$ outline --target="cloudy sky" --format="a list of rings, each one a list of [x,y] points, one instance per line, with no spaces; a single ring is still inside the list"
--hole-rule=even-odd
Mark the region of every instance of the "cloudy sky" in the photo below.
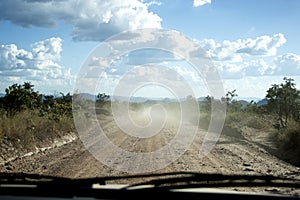
[[[138,0],[9,0],[0,2],[0,93],[4,93],[5,88],[14,83],[22,83],[29,80],[41,93],[52,94],[56,92],[73,92],[74,82],[84,62],[91,52],[102,42],[123,31],[150,28],[159,28],[177,31],[189,38],[202,48],[209,56],[221,77],[226,91],[236,89],[239,97],[254,97],[263,98],[271,84],[280,83],[285,76],[294,78],[299,89],[300,82],[300,0],[279,0],[275,1],[263,0],[238,1],[234,0],[159,0],[152,1]],[[125,67],[120,65],[132,66],[134,70],[140,65],[148,62],[173,66],[174,70],[196,87],[202,87],[200,75],[191,70],[179,60],[165,53],[159,52],[134,52],[117,67],[111,67],[102,78],[108,87],[116,84]],[[205,91],[197,90],[195,94],[199,96],[208,95]],[[146,89],[141,90],[147,94]]]

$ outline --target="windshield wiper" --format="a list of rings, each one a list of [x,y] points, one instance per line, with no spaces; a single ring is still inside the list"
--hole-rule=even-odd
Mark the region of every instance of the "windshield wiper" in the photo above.
[[[53,184],[55,185],[68,184],[87,187],[96,184],[105,185],[108,181],[132,179],[152,179],[140,182],[130,185],[124,188],[131,188],[142,185],[152,185],[156,187],[172,188],[177,187],[182,188],[194,186],[199,187],[203,186],[206,187],[214,187],[239,186],[243,187],[252,186],[263,186],[286,187],[300,188],[300,179],[295,179],[291,178],[267,175],[240,175],[242,174],[235,175],[215,174],[191,172],[173,172],[169,173],[141,174],[134,175],[114,176],[87,178],[79,178],[73,179],[69,178],[36,174],[18,173],[0,173],[0,185],[7,184]]]
[[[207,187],[211,188],[220,187],[262,187],[266,186],[271,187],[299,188],[300,188],[300,179],[294,179],[290,178],[273,176],[269,175],[235,175],[213,174],[194,173],[186,172],[188,173],[183,172],[168,174],[169,175],[181,175],[177,177],[168,177],[164,174],[160,175],[165,177],[152,180],[142,182],[135,184],[130,185],[125,189],[133,188],[138,186],[147,185],[153,185],[154,187],[158,187],[167,189],[182,188],[192,188]]]
[[[57,197],[98,197],[111,199],[113,198],[126,197],[130,198],[142,195],[150,195],[150,196],[162,194],[175,195],[171,192],[173,189],[196,188],[206,188],[229,187],[261,187],[265,186],[272,187],[300,188],[300,180],[282,177],[259,175],[235,175],[213,174],[209,174],[189,172],[173,172],[171,173],[145,174],[136,175],[116,176],[72,179],[68,178],[42,175],[35,174],[15,173],[12,174],[0,173],[0,195],[7,195],[12,194],[28,196],[28,195],[50,197],[56,196]],[[132,179],[142,180],[134,184],[125,186],[118,189],[106,187],[101,187],[95,188],[94,184],[105,185],[110,181],[125,180],[132,183]],[[151,186],[149,187],[138,187],[140,186]]]

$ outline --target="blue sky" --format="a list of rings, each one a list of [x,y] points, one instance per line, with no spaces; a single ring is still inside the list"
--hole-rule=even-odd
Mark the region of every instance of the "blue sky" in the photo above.
[[[273,84],[282,82],[284,76],[294,78],[299,89],[300,82],[300,11],[300,0],[278,0],[274,1],[266,0],[251,0],[247,1],[225,0],[163,0],[149,1],[127,0],[60,0],[56,1],[22,0],[0,1],[0,93],[4,93],[4,89],[14,83],[32,82],[37,90],[43,93],[50,94],[55,91],[72,92],[74,87],[74,82],[84,61],[88,56],[102,41],[122,31],[146,28],[160,28],[178,31],[192,40],[203,48],[211,58],[221,77],[225,90],[237,89],[239,97],[253,97],[264,98],[267,89]],[[196,89],[203,86],[196,78],[195,72],[179,62],[165,58],[167,62],[162,62],[164,54],[159,54],[160,58],[154,62],[160,65],[166,64],[173,67],[180,74],[185,77],[196,90],[195,96],[204,96],[210,92]],[[106,87],[101,89],[105,92],[112,92],[120,77],[121,66],[110,71],[103,77]],[[145,55],[145,62],[149,60],[149,51]],[[146,95],[144,87],[138,95]],[[152,86],[150,94],[156,93]],[[158,95],[163,96],[163,92],[156,91]],[[139,59],[143,59],[142,53]]]

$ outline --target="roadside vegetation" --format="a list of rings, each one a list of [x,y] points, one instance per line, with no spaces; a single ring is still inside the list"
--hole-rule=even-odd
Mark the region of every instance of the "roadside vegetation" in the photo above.
[[[229,91],[221,101],[226,102],[227,106],[227,111],[226,118],[223,130],[223,133],[238,137],[242,136],[242,127],[249,127],[256,132],[260,131],[265,133],[269,133],[269,139],[277,146],[276,155],[282,159],[295,165],[300,166],[300,91],[296,89],[296,85],[293,79],[289,78],[284,78],[282,84],[273,84],[266,92],[265,103],[260,105],[256,102],[252,101],[244,106],[241,101],[236,100],[237,95],[236,90]],[[200,103],[200,107],[206,114],[200,123],[200,127],[206,128],[209,117],[210,118],[209,114],[212,101],[215,101],[213,97],[207,96],[204,101]]]
[[[242,128],[247,127],[256,132],[268,133],[268,138],[277,148],[277,155],[282,159],[300,167],[300,93],[297,89],[293,79],[288,78],[284,78],[283,83],[272,85],[266,92],[264,103],[262,104],[253,101],[249,102],[240,101],[236,100],[238,95],[236,90],[228,91],[225,96],[220,101],[211,96],[207,96],[203,101],[198,101],[201,114],[199,124],[200,128],[207,129],[211,118],[211,109],[213,102],[216,107],[220,103],[226,103],[227,109],[226,118],[223,130],[223,134],[239,138],[243,138]],[[85,99],[83,104],[77,104],[78,107],[72,109],[72,101],[81,101],[84,97],[79,94],[66,94],[60,93],[60,96],[47,95],[43,95],[36,91],[31,83],[26,82],[22,85],[14,84],[8,87],[5,91],[5,95],[0,98],[0,141],[4,139],[8,139],[12,141],[22,143],[27,146],[34,143],[42,143],[71,132],[76,132],[73,120],[73,111],[82,110],[90,110],[90,108],[95,108],[95,112],[100,118],[106,115],[111,115],[111,101],[110,96],[100,92],[94,99],[87,100]],[[134,112],[155,104],[155,101],[148,101],[143,103],[131,102],[129,105],[130,110]],[[172,111],[170,115],[178,115],[180,111],[178,102],[166,101],[162,101],[164,107]],[[89,117],[89,111],[83,114],[81,123],[87,124],[85,120]],[[113,102],[122,107],[122,102]],[[192,115],[191,122],[195,122]],[[187,97],[187,101],[193,97]]]
[[[0,98],[0,140],[4,139],[8,142],[21,148],[31,150],[38,146],[47,145],[57,138],[67,133],[74,132],[74,126],[72,116],[72,96],[69,94],[64,95],[62,92],[57,98],[51,95],[43,95],[34,90],[34,86],[30,82],[26,82],[23,84],[14,84],[8,87],[5,91],[5,95]]]

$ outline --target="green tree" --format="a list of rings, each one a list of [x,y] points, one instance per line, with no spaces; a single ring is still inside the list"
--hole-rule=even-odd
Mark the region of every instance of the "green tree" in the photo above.
[[[289,118],[293,118],[295,120],[300,120],[298,119],[299,113],[299,107],[300,93],[296,88],[296,84],[295,84],[293,79],[284,77],[284,83],[279,84],[273,84],[272,87],[267,90],[267,94],[266,97],[268,101],[267,108],[269,112],[272,112],[277,114],[278,118],[278,128],[287,126]]]
[[[222,98],[222,101],[227,103],[227,108],[229,111],[236,112],[241,110],[242,106],[241,102],[238,101],[233,98],[239,96],[236,93],[236,89],[232,90],[234,91],[228,91],[225,96],[225,97]]]
[[[204,100],[203,102],[204,106],[203,104],[204,108],[204,110],[208,112],[212,111],[211,110],[212,102],[214,101],[214,97],[212,96],[207,95]]]
[[[97,101],[102,102],[108,101],[110,98],[110,96],[104,93],[99,93],[97,96]]]
[[[34,84],[33,86],[30,82],[26,82],[22,85],[18,84],[14,84],[8,87],[5,91],[6,93],[3,99],[4,108],[7,112],[9,115],[13,115],[17,112],[28,109],[32,110],[39,107],[41,104],[42,100],[42,96],[38,92],[34,91]]]
[[[107,106],[110,98],[110,96],[104,93],[100,93],[97,95],[96,104],[98,108],[103,108]]]
[[[66,95],[62,93],[60,93],[61,95],[60,97],[54,98],[54,96],[52,95],[47,95],[43,97],[43,103],[42,108],[40,111],[40,116],[47,117],[56,121],[60,121],[62,118],[63,117],[72,117],[72,97],[69,92]]]
[[[233,98],[238,96],[236,93],[236,89],[232,90],[234,91],[227,91],[226,95],[225,96],[226,101],[227,103],[231,103],[233,100]]]

